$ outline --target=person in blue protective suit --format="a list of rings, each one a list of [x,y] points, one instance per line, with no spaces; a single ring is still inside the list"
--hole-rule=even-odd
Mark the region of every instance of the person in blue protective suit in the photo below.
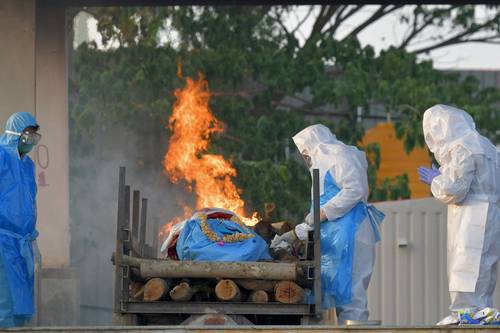
[[[35,118],[31,114],[24,112],[12,114],[5,125],[5,132],[0,138],[0,327],[20,326],[26,324],[31,318],[34,312],[34,267],[33,242],[37,236],[37,232],[35,228],[36,218],[36,196],[35,169],[33,161],[27,155],[40,140],[40,136],[37,132],[39,128]]]
[[[292,138],[310,170],[319,169],[320,179],[321,258],[322,288],[322,309],[336,308],[340,325],[349,320],[364,321],[368,320],[369,314],[367,307],[367,290],[373,269],[375,258],[375,244],[379,239],[378,226],[384,217],[383,213],[367,203],[368,194],[367,163],[365,154],[355,147],[346,145],[337,139],[326,126],[319,124],[307,127]],[[302,240],[307,239],[307,232],[313,228],[312,207],[303,224],[296,225],[295,230],[274,239],[270,247],[279,247],[283,242],[288,243],[296,237]]]

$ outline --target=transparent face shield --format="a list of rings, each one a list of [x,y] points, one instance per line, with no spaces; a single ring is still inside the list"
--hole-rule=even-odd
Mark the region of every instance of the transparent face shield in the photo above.
[[[33,145],[37,145],[39,142],[41,138],[41,136],[39,133],[26,131],[24,132],[23,132],[20,138],[20,142],[24,143],[22,144]]]

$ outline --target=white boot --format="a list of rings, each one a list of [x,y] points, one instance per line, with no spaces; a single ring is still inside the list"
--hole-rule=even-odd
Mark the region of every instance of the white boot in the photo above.
[[[460,321],[458,313],[452,313],[452,314],[444,318],[435,325],[439,326],[447,326],[458,325]]]

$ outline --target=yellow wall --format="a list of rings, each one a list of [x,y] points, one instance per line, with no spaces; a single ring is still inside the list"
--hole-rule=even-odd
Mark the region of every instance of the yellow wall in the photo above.
[[[382,123],[367,131],[361,143],[363,146],[372,143],[379,143],[380,147],[381,159],[380,168],[377,174],[377,179],[382,179],[388,177],[393,177],[407,173],[409,180],[409,184],[411,192],[411,198],[421,198],[430,196],[429,186],[420,182],[418,177],[417,168],[422,165],[427,166],[431,166],[431,160],[425,148],[415,148],[408,156],[404,150],[403,142],[397,139],[394,127],[392,123]]]

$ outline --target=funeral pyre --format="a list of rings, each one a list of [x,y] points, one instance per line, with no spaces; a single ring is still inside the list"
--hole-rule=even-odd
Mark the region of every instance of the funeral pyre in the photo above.
[[[130,295],[134,300],[155,301],[163,300],[180,301],[246,301],[259,303],[276,302],[291,304],[305,302],[305,288],[311,285],[305,278],[303,264],[298,260],[300,242],[296,242],[294,246],[271,252],[268,244],[274,236],[292,230],[287,222],[271,222],[274,204],[266,204],[264,218],[259,218],[256,213],[246,215],[245,204],[240,195],[241,191],[233,182],[237,170],[223,156],[207,153],[211,135],[224,131],[224,125],[214,116],[209,107],[210,95],[207,81],[200,75],[197,81],[187,77],[185,87],[175,92],[176,100],[169,123],[172,134],[163,163],[165,171],[171,181],[176,184],[184,184],[187,191],[194,192],[196,200],[195,210],[187,206],[181,207],[184,213],[163,226],[159,233],[161,243],[160,260],[146,260],[125,256],[122,260],[133,268]]]

